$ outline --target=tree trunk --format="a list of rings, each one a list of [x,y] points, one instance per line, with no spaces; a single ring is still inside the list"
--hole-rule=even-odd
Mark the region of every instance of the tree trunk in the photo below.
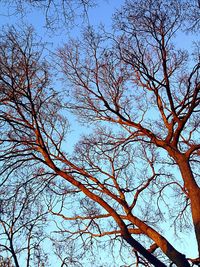
[[[189,162],[188,157],[187,159],[184,155],[180,155],[176,158],[184,183],[184,185],[188,193],[189,199],[190,197],[191,206],[191,210],[194,227],[195,232],[198,246],[199,256],[200,258],[200,189],[194,178]]]
[[[127,242],[128,243],[144,257],[151,263],[156,267],[168,267],[163,263],[147,250],[136,240],[130,235],[126,236],[123,236],[123,237]],[[188,267],[187,265],[186,267]]]
[[[150,238],[151,238],[171,261],[179,267],[190,267],[190,265],[184,254],[183,254],[178,251],[159,233],[149,226],[144,222],[139,219],[132,214],[129,214],[128,217],[131,222],[139,228]]]

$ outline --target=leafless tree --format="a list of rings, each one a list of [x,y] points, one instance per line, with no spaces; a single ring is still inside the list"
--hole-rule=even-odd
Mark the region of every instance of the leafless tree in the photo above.
[[[44,195],[44,184],[42,187],[42,182],[38,183],[39,177],[38,175],[36,180],[34,175],[30,171],[25,168],[22,170],[18,170],[5,182],[1,184],[0,219],[0,234],[1,238],[0,247],[0,253],[8,259],[6,265],[7,266],[21,266],[22,260],[23,257],[23,266],[42,266],[42,264],[47,263],[47,255],[44,250],[45,248],[44,242],[47,237],[44,231],[47,221],[47,210],[45,210],[45,205],[41,198],[41,191]]]
[[[161,175],[156,173],[155,166],[157,156],[153,156],[151,161],[149,157],[148,147],[152,146],[164,149],[172,160],[172,164],[178,166],[182,177],[182,181],[174,177],[162,184],[162,189],[174,184],[181,189],[180,195],[185,196],[185,209],[191,204],[191,212],[198,245],[199,247],[200,219],[199,207],[200,195],[198,177],[195,173],[195,167],[193,162],[198,163],[199,144],[198,140],[199,128],[199,50],[198,43],[192,59],[186,51],[176,48],[174,42],[175,33],[184,29],[187,24],[185,17],[187,5],[178,1],[127,1],[126,5],[115,15],[115,27],[118,32],[113,36],[108,37],[107,44],[110,39],[114,47],[110,48],[103,44],[104,40],[101,36],[91,31],[85,34],[83,42],[73,42],[60,51],[60,57],[63,61],[64,72],[75,88],[76,103],[72,106],[80,116],[81,120],[92,121],[106,121],[119,126],[124,132],[120,138],[112,134],[106,134],[111,138],[104,144],[114,144],[125,147],[131,144],[134,149],[136,142],[144,147],[147,159],[153,169],[152,180],[156,180]],[[106,139],[105,130],[101,130],[99,134],[102,144]],[[167,252],[169,259],[175,250],[166,247],[162,249]],[[88,146],[97,144],[100,142],[88,140]],[[177,264],[181,256],[177,254],[175,263]],[[90,155],[90,165],[95,162]],[[150,181],[146,176],[146,188]],[[87,147],[82,156],[86,157]],[[142,187],[135,196],[145,189]],[[135,201],[130,208],[133,212]],[[184,212],[180,210],[178,217]],[[189,60],[193,61],[189,67]],[[184,265],[184,259],[180,265]]]
[[[61,66],[74,94],[75,102],[63,103],[64,93],[57,93],[51,87],[51,79],[48,65],[43,59],[33,38],[31,30],[19,37],[14,30],[7,33],[1,42],[0,55],[0,92],[1,104],[0,122],[3,129],[1,136],[1,148],[2,174],[10,173],[16,168],[21,168],[28,162],[40,168],[41,173],[47,170],[53,175],[61,177],[68,186],[60,191],[60,206],[49,205],[50,213],[64,220],[73,222],[73,227],[69,229],[61,229],[73,237],[80,236],[86,248],[91,239],[108,236],[115,242],[120,236],[123,247],[125,240],[134,251],[137,266],[165,266],[169,263],[181,267],[199,264],[199,255],[194,259],[189,259],[173,246],[163,233],[162,225],[166,221],[179,226],[186,232],[189,220],[194,228],[198,248],[200,241],[200,195],[198,170],[199,156],[199,48],[197,43],[195,51],[192,55],[176,47],[174,37],[176,32],[183,30],[186,8],[178,1],[147,0],[149,1],[127,1],[123,8],[115,15],[115,33],[103,37],[89,29],[83,40],[71,41],[63,48],[58,53]],[[81,121],[95,123],[95,130],[93,134],[84,137],[77,145],[74,155],[69,156],[67,152],[67,137],[68,123],[63,115],[65,106],[72,109],[80,116]],[[74,208],[69,211],[69,194],[74,195]],[[172,166],[178,171],[173,173]]]

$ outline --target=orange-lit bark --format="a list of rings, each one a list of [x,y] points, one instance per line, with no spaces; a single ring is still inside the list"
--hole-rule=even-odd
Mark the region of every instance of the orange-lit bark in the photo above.
[[[168,242],[166,238],[165,238],[151,227],[146,224],[142,221],[140,220],[136,217],[132,215],[128,215],[128,218],[140,229],[150,238],[154,241],[161,250],[167,255],[169,259],[179,267],[189,267],[190,265],[187,260],[185,256],[179,252]]]
[[[87,31],[87,39],[83,45],[75,43],[60,54],[65,73],[75,89],[76,103],[69,106],[80,112],[81,118],[93,121],[106,121],[114,124],[122,130],[118,136],[112,135],[105,141],[104,129],[99,132],[101,146],[105,145],[100,152],[93,150],[93,154],[86,157],[87,149],[82,151],[83,158],[69,158],[66,151],[61,151],[66,132],[62,127],[66,121],[60,118],[60,110],[55,110],[60,101],[49,101],[50,98],[54,98],[56,94],[50,92],[46,99],[44,95],[49,91],[49,84],[45,77],[46,70],[38,66],[40,74],[31,71],[38,60],[37,57],[29,71],[29,64],[20,60],[19,65],[23,68],[16,75],[18,79],[14,79],[12,67],[7,72],[7,55],[1,69],[6,66],[6,71],[2,75],[1,84],[7,84],[3,87],[1,121],[6,125],[7,134],[1,141],[9,144],[9,153],[3,147],[1,160],[22,161],[38,162],[47,166],[53,171],[53,175],[58,175],[68,182],[90,199],[101,206],[108,213],[104,216],[95,212],[93,217],[76,215],[73,219],[84,220],[112,217],[117,225],[117,230],[111,227],[102,234],[100,230],[95,236],[103,236],[109,234],[118,234],[146,259],[156,267],[167,266],[154,255],[154,249],[148,250],[134,238],[133,234],[143,234],[164,252],[168,260],[179,267],[190,267],[189,263],[185,256],[181,253],[155,228],[149,226],[151,219],[154,215],[137,217],[137,205],[146,190],[150,189],[147,195],[152,202],[159,199],[154,190],[153,185],[157,188],[160,195],[170,183],[183,189],[176,177],[168,183],[168,170],[165,166],[165,160],[162,168],[156,158],[158,152],[153,153],[155,147],[164,149],[179,167],[184,185],[184,192],[190,200],[192,217],[198,245],[200,252],[200,190],[196,182],[191,169],[189,156],[197,149],[196,130],[198,125],[192,117],[190,129],[184,133],[186,125],[193,113],[198,112],[196,108],[199,104],[199,62],[188,75],[184,75],[178,78],[172,74],[185,72],[186,56],[176,51],[170,44],[170,40],[176,29],[175,25],[179,17],[163,17],[163,9],[158,6],[157,17],[152,13],[152,7],[144,13],[143,20],[149,14],[144,27],[143,21],[134,31],[135,24],[129,21],[125,23],[130,27],[130,31],[122,33],[122,39],[116,38],[114,47],[110,50],[110,55],[105,55],[105,49],[99,50],[101,46],[95,39],[93,33]],[[115,157],[112,153],[118,145],[123,152],[127,148],[133,151],[126,154],[129,162],[119,167],[113,164],[110,169],[109,161],[105,161],[105,151],[109,151],[112,161]],[[13,67],[18,62],[21,47],[15,56],[11,58]],[[126,179],[131,177],[135,169],[142,172],[128,183]],[[108,166],[105,172],[99,159],[101,155]],[[148,166],[144,168],[141,163],[135,168],[138,159],[143,161]],[[155,119],[150,116],[151,109],[159,114]],[[164,176],[158,187],[156,176]],[[134,19],[128,8],[127,19]],[[134,158],[134,149],[138,149],[138,158]],[[71,218],[60,214],[55,214],[67,220]],[[89,143],[88,148],[95,147],[96,143]],[[134,227],[132,231],[127,227],[129,223]],[[136,9],[136,25],[139,20]],[[158,218],[164,217],[161,210]],[[13,82],[19,81],[18,85],[13,86]],[[145,208],[149,213],[148,205],[144,204]],[[14,47],[19,46],[13,39]],[[142,154],[145,149],[146,159]],[[79,51],[79,49],[86,48],[83,52]],[[154,171],[160,168],[158,174]],[[123,39],[126,34],[128,39]],[[188,152],[180,153],[188,149]],[[143,34],[139,35],[140,29]],[[133,203],[129,204],[131,198]],[[22,58],[26,58],[24,53]],[[118,160],[122,159],[121,155]]]
[[[177,160],[180,170],[184,183],[185,189],[187,190],[189,198],[190,198],[191,206],[191,211],[195,232],[198,246],[199,254],[199,258],[200,256],[200,189],[195,180],[188,160],[184,155],[177,155]]]

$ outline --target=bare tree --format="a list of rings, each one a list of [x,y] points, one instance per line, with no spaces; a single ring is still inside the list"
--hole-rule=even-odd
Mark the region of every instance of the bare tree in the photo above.
[[[7,257],[6,266],[21,266],[22,259],[23,257],[23,266],[37,266],[41,267],[44,262],[47,263],[47,255],[44,250],[44,242],[47,237],[44,231],[47,221],[47,212],[45,209],[45,205],[41,198],[41,191],[44,196],[44,187],[41,182],[37,182],[41,179],[38,175],[36,180],[34,175],[26,167],[22,170],[15,171],[13,175],[3,184],[1,184],[0,219],[0,237],[1,235],[0,250],[1,254]]]
[[[4,130],[1,134],[1,148],[2,174],[20,167],[27,163],[40,167],[42,173],[46,167],[54,176],[60,176],[67,184],[67,189],[62,189],[60,208],[50,206],[50,212],[64,220],[73,222],[73,228],[63,230],[72,236],[80,236],[85,247],[89,239],[107,236],[114,239],[122,238],[122,245],[125,240],[134,250],[136,261],[135,265],[152,266],[165,266],[169,263],[182,267],[199,263],[199,255],[194,259],[189,259],[174,247],[162,232],[159,220],[168,221],[175,225],[179,224],[185,231],[188,226],[186,221],[191,220],[199,247],[200,240],[200,196],[198,168],[199,158],[199,119],[198,115],[199,97],[199,55],[198,44],[193,55],[176,48],[173,40],[175,33],[181,29],[185,16],[185,6],[178,1],[147,1],[127,1],[126,5],[116,14],[115,21],[116,33],[107,37],[96,34],[90,30],[85,34],[83,41],[72,41],[59,51],[60,64],[74,92],[75,102],[67,105],[78,113],[82,121],[96,122],[96,131],[92,134],[84,137],[77,147],[73,156],[66,154],[68,121],[61,114],[65,106],[60,96],[50,86],[50,77],[47,64],[38,50],[38,46],[34,43],[31,30],[19,37],[14,30],[7,33],[1,42],[0,55],[0,92],[1,104],[0,122]],[[72,216],[68,216],[67,204],[69,194],[75,195],[77,207],[71,211]],[[179,172],[170,171],[173,165]]]
[[[200,215],[199,211],[200,195],[198,177],[192,169],[193,162],[198,163],[197,159],[199,148],[198,136],[199,132],[199,118],[198,114],[199,108],[199,51],[198,44],[192,60],[193,66],[187,67],[190,57],[186,51],[175,48],[173,38],[176,32],[183,29],[186,9],[185,3],[181,4],[177,1],[148,1],[144,2],[134,1],[127,1],[126,5],[116,14],[115,23],[119,36],[111,36],[110,39],[114,39],[112,49],[103,47],[103,39],[99,34],[95,35],[92,31],[86,34],[82,44],[74,42],[60,51],[60,57],[63,61],[64,71],[67,77],[74,85],[76,102],[74,106],[81,119],[96,121],[108,121],[118,125],[128,133],[120,138],[111,135],[110,141],[108,141],[107,146],[114,140],[122,145],[138,142],[146,145],[146,147],[154,145],[158,148],[164,149],[179,169],[183,180],[181,181],[175,177],[164,185],[165,188],[172,183],[177,184],[185,196],[185,209],[191,203],[192,218],[198,245],[199,247],[199,229]],[[165,251],[171,255],[170,249],[165,246]],[[151,117],[150,110],[155,115],[155,120]],[[95,144],[89,140],[88,144]],[[178,262],[179,256],[175,255]],[[151,162],[152,167],[155,160]]]

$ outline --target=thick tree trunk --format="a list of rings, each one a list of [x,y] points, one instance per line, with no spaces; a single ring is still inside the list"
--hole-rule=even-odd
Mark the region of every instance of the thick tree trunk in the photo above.
[[[198,246],[199,256],[200,258],[200,189],[194,178],[189,162],[189,161],[185,156],[181,155],[180,155],[176,158],[177,160],[178,166],[179,166],[182,177],[184,181],[184,185],[188,193],[189,199],[190,197],[191,206],[191,210],[194,227]]]
[[[143,247],[138,241],[131,237],[133,236],[129,235],[126,235],[128,236],[123,236],[123,237],[127,242],[128,243],[144,257],[151,263],[156,267],[168,267],[158,259],[152,254]]]
[[[151,238],[171,261],[179,267],[190,267],[190,265],[184,254],[183,254],[178,251],[159,233],[142,221],[133,215],[129,213],[128,217],[131,222],[139,228],[150,238]]]

